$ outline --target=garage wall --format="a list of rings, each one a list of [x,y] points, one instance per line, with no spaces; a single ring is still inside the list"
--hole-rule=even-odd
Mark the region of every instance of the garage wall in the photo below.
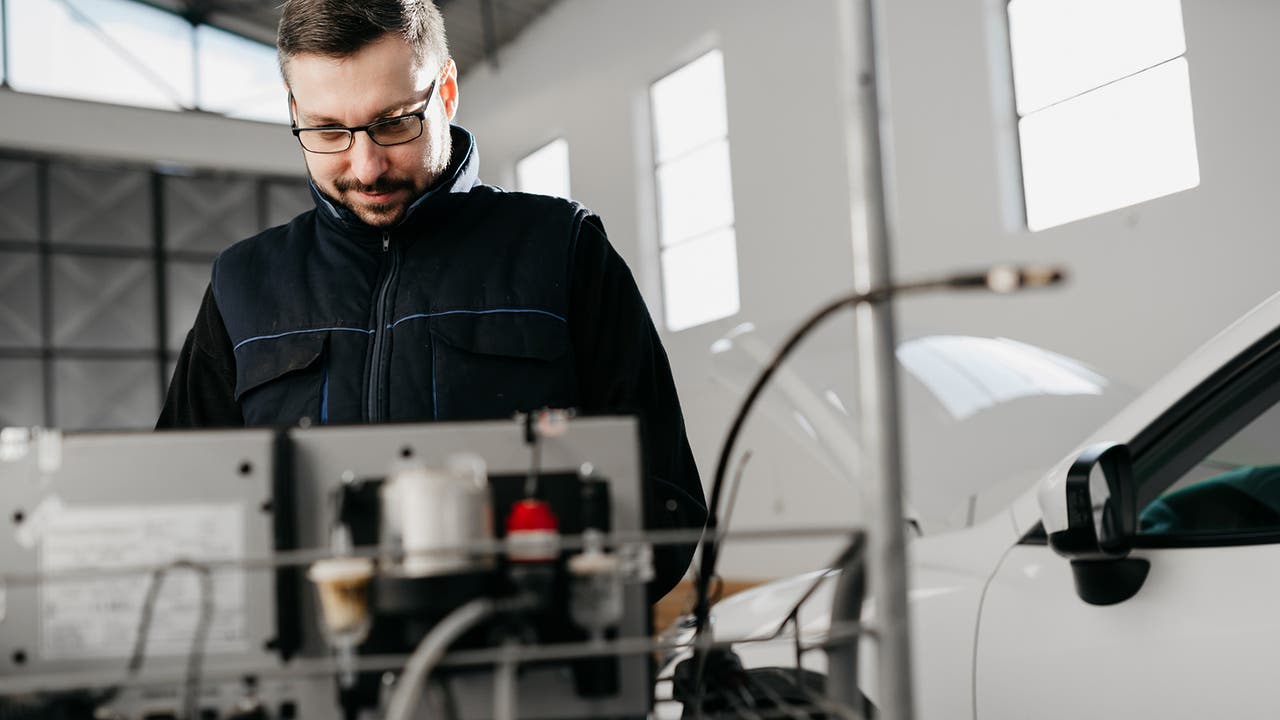
[[[839,34],[831,2],[812,2],[813,12],[795,13],[795,4],[735,0],[663,1],[639,4],[616,0],[565,0],[547,14],[499,57],[499,69],[480,68],[462,79],[459,122],[477,134],[483,177],[512,186],[514,161],[558,135],[568,139],[574,196],[603,216],[612,241],[635,272],[654,316],[661,318],[656,219],[649,133],[648,85],[714,46],[724,53],[742,309],[735,317],[663,336],[675,373],[695,453],[707,483],[729,419],[748,376],[749,364],[729,365],[735,389],[712,376],[724,374],[725,365],[713,365],[709,348],[716,339],[740,323],[750,320],[772,339],[807,311],[849,286],[852,259],[840,95]],[[755,448],[731,523],[737,528],[846,524],[860,519],[856,493],[819,461],[790,449],[808,441],[782,408],[782,423],[767,417],[752,423],[741,447]],[[836,551],[835,542],[731,546],[721,560],[730,578],[770,577],[793,571],[799,557],[805,567],[818,567]],[[832,351],[851,331],[851,321],[837,323],[814,345]]]
[[[311,204],[296,143],[283,126],[233,120],[201,113],[173,113],[0,91],[0,426],[53,425],[72,430],[153,428],[177,356],[203,297],[213,256],[229,244],[293,217]]]
[[[1144,388],[1231,320],[1279,288],[1270,205],[1280,189],[1277,82],[1271,34],[1280,23],[1280,5],[1262,0],[1183,0],[1202,180],[1198,189],[1035,234],[1023,228],[1002,0],[893,0],[889,5],[889,48],[897,180],[895,271],[900,278],[1006,260],[1058,260],[1069,264],[1074,278],[1067,289],[1016,298],[946,297],[905,301],[898,310],[902,337],[942,332],[1012,337],[1089,362],[1123,386]],[[460,121],[478,134],[485,177],[510,184],[515,160],[555,136],[569,140],[574,194],[605,217],[613,241],[636,272],[656,317],[661,315],[646,95],[649,83],[710,47],[722,47],[725,59],[743,308],[738,317],[665,336],[704,480],[711,470],[736,395],[716,379],[708,348],[714,339],[744,319],[756,322],[771,341],[812,307],[848,286],[851,263],[842,107],[837,0],[786,3],[740,0],[626,2],[622,0],[565,0],[501,55],[499,69],[478,69],[464,78]],[[856,494],[812,454],[781,411],[755,422],[745,445],[756,450],[733,522],[735,527],[847,521],[858,516]],[[1040,415],[1005,422],[965,452],[970,473],[1003,449],[1037,441],[1060,452],[1076,441],[1078,428],[1051,435]],[[828,547],[769,546],[725,555],[726,574],[758,578],[818,565]],[[832,327],[797,362],[806,374],[834,383],[852,374],[848,326]],[[908,472],[949,438],[909,433],[928,419],[909,412]],[[950,492],[949,477],[916,477],[919,505]],[[1007,491],[985,501],[977,515],[992,511]]]
[[[892,80],[899,184],[897,271],[904,275],[992,259],[1032,257],[1063,260],[1075,273],[1068,290],[1019,301],[971,300],[963,305],[924,299],[906,313],[908,319],[943,319],[961,329],[1007,328],[1021,339],[1080,355],[1136,386],[1146,386],[1227,323],[1280,288],[1273,269],[1280,253],[1270,239],[1276,234],[1271,202],[1280,190],[1280,144],[1273,139],[1280,108],[1275,92],[1278,72],[1270,30],[1280,25],[1280,6],[1263,0],[1182,0],[1202,179],[1199,188],[1101,216],[1032,234],[1011,222],[1020,211],[1020,198],[1009,193],[1013,142],[1011,101],[1000,59],[986,48],[1003,33],[1001,0],[895,0],[891,5]]]

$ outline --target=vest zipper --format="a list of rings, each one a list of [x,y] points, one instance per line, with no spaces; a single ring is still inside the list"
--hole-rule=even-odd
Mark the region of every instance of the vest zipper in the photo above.
[[[367,414],[369,422],[386,421],[386,409],[384,399],[383,375],[384,357],[387,351],[388,312],[389,290],[396,278],[398,270],[398,254],[390,250],[390,230],[382,233],[383,251],[389,258],[389,267],[377,293],[373,345],[370,372],[369,376]]]

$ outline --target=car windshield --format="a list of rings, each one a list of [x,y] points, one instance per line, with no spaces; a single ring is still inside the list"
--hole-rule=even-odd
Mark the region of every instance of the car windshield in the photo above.
[[[968,526],[992,516],[1029,487],[1048,468],[1136,396],[1135,392],[1075,359],[1012,338],[921,334],[900,339],[897,350],[903,414],[904,494],[908,512],[926,534]],[[845,330],[819,332],[784,365],[757,406],[756,430],[742,448],[779,457],[751,462],[772,469],[802,457],[809,468],[815,459],[823,472],[859,487],[857,495],[865,505],[867,489],[859,473],[860,441],[856,420],[856,361]],[[748,322],[716,341],[711,347],[713,371],[737,403],[778,344]],[[795,492],[804,492],[794,477],[787,478]],[[865,519],[864,508],[856,508],[855,519]],[[753,466],[745,476],[761,470]]]

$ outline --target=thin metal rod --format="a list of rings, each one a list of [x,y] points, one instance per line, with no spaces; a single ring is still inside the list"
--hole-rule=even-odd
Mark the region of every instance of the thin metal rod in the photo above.
[[[455,651],[441,659],[438,668],[470,668],[494,666],[507,662],[520,664],[557,662],[604,657],[620,657],[692,650],[692,643],[666,641],[648,637],[609,640],[508,647]],[[185,668],[172,664],[129,677],[119,672],[93,671],[0,676],[0,694],[75,688],[83,689],[117,687],[124,689],[171,685],[184,681]],[[284,665],[267,659],[258,663],[214,663],[208,658],[202,674],[204,683],[240,678],[251,674],[263,679],[286,679],[333,676],[341,670],[333,657],[297,658]],[[357,656],[352,670],[358,673],[377,673],[401,670],[409,658],[407,654]],[[874,628],[856,623],[843,623],[831,626],[823,639],[828,643],[845,642],[874,632]],[[790,641],[786,639],[748,636],[712,642],[713,647]]]
[[[0,585],[10,587],[136,575],[146,575],[165,567],[169,563],[126,564],[115,567],[80,567],[49,573],[7,573],[0,576]],[[215,559],[200,558],[198,562],[215,572],[240,571],[269,571],[282,568],[306,566],[320,560],[334,558],[333,552],[326,548],[283,551],[270,556]],[[718,533],[718,541],[801,540],[834,537],[848,537],[850,530],[846,527],[815,527],[799,529],[757,529]],[[612,534],[605,540],[609,545],[617,547],[642,543],[658,546],[694,544],[705,535],[699,530],[660,530],[662,531],[620,532]],[[398,554],[394,558],[452,555],[462,552],[477,554],[494,554],[503,552],[506,546],[500,542],[477,542]],[[376,546],[361,546],[353,549],[347,557],[385,558],[389,555]],[[580,550],[585,544],[581,536],[573,535],[560,538],[561,550]]]
[[[906,557],[902,487],[901,435],[893,310],[890,302],[861,305],[855,309],[856,320],[860,432],[863,444],[866,476],[879,480],[868,543],[869,578],[884,636],[879,649],[880,716],[886,720],[909,720],[913,716],[907,617]],[[884,0],[841,2],[848,77],[847,111],[854,288],[862,293],[892,283],[890,252],[892,238],[890,193],[893,188],[886,57],[881,40],[884,36]],[[848,619],[849,607],[832,607],[832,621]],[[840,700],[838,693],[856,693],[856,687],[832,687],[833,699]]]

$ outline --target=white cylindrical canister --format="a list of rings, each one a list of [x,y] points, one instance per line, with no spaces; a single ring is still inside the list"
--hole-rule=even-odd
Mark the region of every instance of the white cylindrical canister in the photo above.
[[[398,543],[405,556],[400,569],[404,575],[414,577],[431,576],[465,571],[478,567],[480,558],[469,546],[492,540],[487,483],[483,461],[474,456],[456,456],[447,463],[447,468],[434,468],[421,463],[398,463],[389,476],[381,495],[385,542]]]

